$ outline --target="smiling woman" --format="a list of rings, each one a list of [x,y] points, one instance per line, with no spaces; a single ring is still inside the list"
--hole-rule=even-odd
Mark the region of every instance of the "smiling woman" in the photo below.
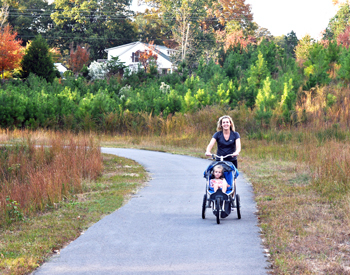
[[[227,115],[220,117],[217,123],[217,132],[213,136],[206,150],[206,155],[211,157],[211,151],[216,142],[218,147],[217,154],[219,156],[233,155],[224,160],[229,161],[234,164],[236,168],[238,168],[237,157],[241,150],[241,144],[240,137],[239,133],[235,131],[235,127],[233,121],[231,117]]]

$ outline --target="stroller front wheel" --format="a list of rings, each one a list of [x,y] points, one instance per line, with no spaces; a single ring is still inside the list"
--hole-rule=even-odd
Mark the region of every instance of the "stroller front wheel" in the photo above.
[[[217,224],[220,224],[220,215],[221,203],[221,199],[219,198],[217,198],[215,202],[216,202],[215,205],[216,203],[215,207],[216,205],[216,220]]]

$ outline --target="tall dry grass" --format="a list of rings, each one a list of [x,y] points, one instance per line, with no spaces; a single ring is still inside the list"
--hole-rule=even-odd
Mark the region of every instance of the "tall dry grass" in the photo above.
[[[300,94],[300,101],[296,108],[296,112],[298,117],[298,121],[309,127],[312,127],[318,129],[326,128],[332,125],[336,124],[345,129],[349,129],[350,125],[350,87],[332,85],[321,87],[322,88],[317,87],[309,91],[305,91]]]
[[[0,152],[0,222],[9,222],[16,219],[21,215],[29,214],[30,212],[43,209],[47,206],[51,206],[55,203],[72,194],[81,191],[82,187],[82,180],[90,178],[94,179],[100,174],[103,168],[101,155],[99,145],[93,137],[85,136],[75,136],[69,133],[55,133],[51,132],[43,133],[32,133],[28,131],[23,131],[7,132],[3,131],[0,135],[1,142],[10,142],[13,144],[1,145]]]

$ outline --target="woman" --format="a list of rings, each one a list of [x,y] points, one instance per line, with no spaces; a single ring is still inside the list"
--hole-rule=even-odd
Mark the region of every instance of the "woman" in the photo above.
[[[218,147],[216,155],[220,156],[225,156],[232,153],[232,157],[228,157],[223,160],[233,162],[237,170],[238,168],[237,157],[241,150],[241,144],[239,132],[235,132],[234,124],[231,117],[227,115],[224,116],[220,117],[217,123],[217,132],[213,136],[206,150],[206,155],[211,157],[211,151],[216,142]]]

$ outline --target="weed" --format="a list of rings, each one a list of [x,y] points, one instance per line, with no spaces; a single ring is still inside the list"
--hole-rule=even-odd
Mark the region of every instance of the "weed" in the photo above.
[[[11,197],[6,197],[6,220],[8,224],[9,224],[16,221],[21,221],[25,218],[24,217],[23,213],[18,202],[11,199],[9,198]]]

